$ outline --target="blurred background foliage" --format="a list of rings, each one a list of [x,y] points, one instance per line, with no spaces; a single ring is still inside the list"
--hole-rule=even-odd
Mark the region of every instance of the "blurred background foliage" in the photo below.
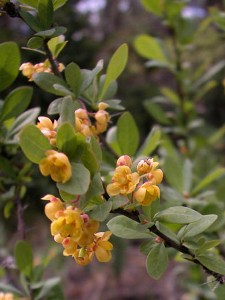
[[[57,11],[55,22],[68,28],[65,39],[69,42],[58,60],[66,65],[74,60],[81,68],[93,68],[98,60],[103,58],[106,63],[116,48],[123,43],[129,43],[129,61],[125,71],[120,79],[117,96],[125,107],[136,119],[142,142],[154,124],[164,128],[165,137],[170,137],[159,149],[159,154],[163,157],[165,150],[183,154],[191,159],[195,183],[216,165],[224,166],[225,134],[224,122],[225,118],[224,78],[225,28],[224,22],[217,20],[217,10],[224,11],[224,0],[205,0],[187,1],[180,22],[181,29],[178,33],[180,46],[179,52],[184,82],[188,86],[198,78],[205,75],[206,87],[200,84],[193,96],[198,98],[188,99],[195,103],[192,113],[193,126],[186,136],[176,130],[176,123],[172,120],[178,116],[172,105],[162,100],[162,88],[177,89],[177,82],[175,77],[167,68],[149,67],[146,59],[137,54],[134,45],[134,37],[144,33],[161,39],[167,47],[169,58],[174,56],[173,34],[168,26],[155,15],[146,11],[138,0],[69,0],[65,6]],[[203,275],[196,266],[189,266],[188,271],[185,263],[176,265],[172,261],[169,269],[160,282],[155,282],[147,276],[142,255],[138,253],[136,242],[129,242],[130,247],[123,241],[115,238],[114,260],[112,264],[113,272],[106,266],[95,265],[82,269],[59,255],[48,270],[50,275],[60,268],[66,299],[94,300],[105,299],[128,299],[132,300],[157,299],[169,300],[180,299],[216,299],[214,294],[205,286],[201,286]],[[48,223],[43,215],[43,207],[39,199],[47,192],[54,195],[53,185],[47,183],[47,179],[39,176],[37,169],[34,165],[29,172],[33,179],[28,184],[28,193],[24,200],[25,213],[26,233],[40,255],[37,259],[42,260],[47,251],[50,258],[57,255],[57,248],[48,248],[51,238],[48,232]],[[13,218],[3,218],[5,201],[1,202],[1,233],[0,242],[2,246],[0,252],[1,264],[4,268],[0,272],[7,273],[7,267],[13,267],[9,254],[4,246],[7,243],[13,246],[16,239],[15,230],[17,225],[16,212],[12,211]],[[20,47],[24,47],[31,33],[23,22],[16,18],[12,19],[3,14],[0,18],[0,42],[12,40],[18,43]],[[205,195],[221,201],[221,209],[210,202],[202,209],[201,213],[224,213],[224,180],[213,185],[217,195]],[[41,106],[42,113],[45,113],[49,104],[54,98],[35,87],[31,107]],[[22,61],[36,63],[45,59],[41,54],[22,49]],[[28,85],[26,78],[20,75],[14,86]],[[169,197],[166,188],[161,197]],[[224,240],[224,234],[221,230],[218,237]],[[162,111],[158,109],[152,103],[160,104]],[[224,300],[223,291],[217,297]],[[195,208],[201,205],[193,200]],[[2,94],[3,98],[9,91],[5,90]],[[217,69],[213,71],[211,67],[216,65]],[[117,115],[111,121],[116,123]],[[192,96],[190,88],[187,96]],[[41,229],[37,235],[37,226]],[[190,150],[185,155],[186,147]]]

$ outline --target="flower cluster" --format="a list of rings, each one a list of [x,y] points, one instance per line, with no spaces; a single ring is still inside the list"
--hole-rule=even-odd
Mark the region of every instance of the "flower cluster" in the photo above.
[[[111,232],[97,232],[99,228],[99,222],[96,221],[89,218],[89,216],[76,207],[68,206],[58,198],[57,198],[52,195],[47,195],[41,199],[51,201],[45,205],[45,214],[51,221],[51,234],[53,235],[56,242],[61,244],[64,248],[63,254],[66,256],[72,256],[79,265],[86,265],[91,262],[94,256],[96,257],[99,262],[109,262],[112,256],[111,253],[113,246],[109,239],[111,235]]]
[[[51,65],[50,64],[48,60],[45,60],[45,61],[34,65],[31,63],[30,62],[24,63],[20,66],[19,70],[23,72],[21,73],[29,79],[29,81],[33,81],[33,75],[36,73],[44,72],[48,73],[52,73]],[[64,70],[65,66],[61,63],[60,64],[59,62],[58,67],[59,72],[61,72]]]
[[[76,110],[75,113],[75,129],[83,135],[87,137],[90,136],[97,136],[102,133],[106,131],[110,118],[109,113],[104,110],[108,107],[108,104],[104,103],[105,102],[100,102],[98,105],[98,110],[96,113],[92,113],[88,114],[87,110],[81,108]],[[89,116],[91,116],[95,121],[93,125],[91,121],[91,120]]]
[[[0,292],[0,300],[14,300],[14,295],[11,293],[6,293]]]
[[[38,120],[39,121],[36,126],[40,129],[43,134],[49,139],[50,143],[50,144],[54,146],[56,143],[56,130],[58,123],[55,119],[53,123],[49,118],[41,116],[40,116],[39,115]]]
[[[148,205],[157,199],[160,195],[160,188],[156,185],[160,184],[163,178],[163,173],[161,169],[156,169],[159,163],[154,161],[150,158],[140,161],[137,166],[136,172],[132,172],[131,168],[132,166],[132,162],[131,158],[127,155],[122,155],[117,161],[117,166],[114,172],[112,179],[112,183],[108,184],[107,188],[107,192],[110,196],[123,195],[127,195],[131,194],[130,201],[136,200],[140,205],[144,206]]]

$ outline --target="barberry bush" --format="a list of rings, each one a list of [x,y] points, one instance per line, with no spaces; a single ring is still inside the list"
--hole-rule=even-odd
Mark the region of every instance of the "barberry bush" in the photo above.
[[[222,144],[225,131],[223,126],[218,129],[210,128],[208,136],[206,129],[211,126],[198,113],[198,106],[207,93],[223,80],[218,76],[225,67],[224,60],[206,64],[202,60],[185,68],[185,60],[191,57],[190,45],[212,24],[218,28],[220,35],[224,36],[224,13],[215,9],[210,10],[208,17],[194,27],[182,15],[186,1],[161,1],[145,0],[141,1],[146,10],[158,17],[168,33],[164,40],[145,33],[138,35],[129,47],[135,47],[137,54],[147,59],[146,68],[166,69],[174,82],[173,86],[159,86],[161,95],[144,101],[144,107],[158,125],[153,127],[141,143],[140,134],[134,115],[124,110],[120,100],[115,99],[117,91],[117,80],[129,62],[128,55],[128,45],[124,43],[116,49],[107,63],[100,59],[93,70],[82,69],[74,62],[64,65],[61,58],[66,50],[65,27],[56,25],[54,19],[54,12],[66,4],[66,0],[26,0],[13,2],[2,0],[0,4],[1,12],[9,17],[20,18],[33,32],[25,48],[43,56],[39,63],[21,61],[20,50],[16,42],[10,41],[0,44],[0,89],[3,93],[0,109],[0,164],[1,168],[0,179],[1,200],[5,218],[10,219],[16,214],[18,237],[14,253],[16,267],[20,276],[20,284],[14,285],[6,281],[0,284],[0,299],[63,299],[58,277],[43,280],[44,272],[51,258],[47,257],[42,263],[35,265],[31,246],[26,240],[23,216],[26,196],[30,198],[28,185],[32,178],[32,171],[36,164],[41,175],[51,178],[51,183],[55,188],[55,194],[51,194],[46,187],[40,202],[45,203],[44,212],[49,221],[49,234],[59,246],[62,254],[82,266],[90,265],[95,259],[101,263],[108,263],[113,255],[112,234],[121,239],[138,239],[141,251],[146,257],[146,271],[152,278],[160,280],[167,268],[170,259],[188,261],[203,271],[214,284],[213,289],[225,283],[225,270],[223,234],[224,226],[224,176],[223,157],[218,149]],[[33,89],[32,84],[54,98],[45,113],[40,116],[40,107],[28,108],[32,100]],[[10,89],[19,72],[28,79],[29,85]]]

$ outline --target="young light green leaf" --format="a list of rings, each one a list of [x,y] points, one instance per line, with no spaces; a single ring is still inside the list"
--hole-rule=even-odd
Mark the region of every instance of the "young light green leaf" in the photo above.
[[[43,30],[47,29],[52,25],[53,21],[53,5],[52,0],[38,0],[38,17],[40,21],[41,27],[42,25]]]
[[[156,149],[160,142],[161,136],[161,130],[158,126],[154,126],[151,131],[146,138],[143,144],[138,151],[137,155],[135,156],[148,156]]]
[[[115,217],[108,222],[107,225],[110,231],[115,235],[122,238],[129,239],[137,239],[150,238],[151,236],[150,232],[144,226],[133,220],[125,216],[120,215],[122,216],[119,216]]]
[[[157,213],[154,218],[156,221],[163,222],[173,223],[182,224],[186,224],[194,222],[198,220],[202,217],[202,215],[196,211],[187,207],[179,206],[173,206],[175,207],[171,207]]]
[[[163,243],[159,244],[157,244],[151,248],[151,249],[147,257],[146,264],[146,268],[148,273],[151,277],[155,279],[159,279],[162,276],[166,269],[168,264],[168,256],[167,251]]]
[[[163,10],[163,5],[162,1],[158,0],[141,0],[141,3],[146,10],[160,17],[162,16]]]
[[[95,206],[88,214],[91,218],[97,221],[102,222],[107,218],[112,208],[112,203],[111,201],[107,201],[103,203]]]
[[[31,277],[32,272],[33,260],[32,249],[30,245],[30,244],[25,241],[20,241],[16,244],[15,251],[15,256],[16,264],[18,268],[23,274],[29,278]]]
[[[58,183],[57,185],[58,189],[70,194],[75,195],[82,195],[86,193],[89,187],[90,181],[90,173],[88,169],[84,167],[84,165],[80,163],[72,163],[72,175],[71,179],[67,182],[63,184],[64,183]]]
[[[0,91],[1,91],[7,88],[15,80],[17,76],[19,71],[20,61],[20,55],[19,48],[16,43],[12,42],[7,42],[0,44],[0,58],[1,56],[0,63]]]
[[[65,36],[61,35],[50,39],[48,42],[48,46],[54,58],[57,58],[58,56],[64,48],[66,46],[67,42],[68,41],[64,41],[64,37]]]
[[[191,193],[191,196],[193,196],[197,194],[203,189],[209,185],[220,177],[225,174],[225,168],[219,168],[209,174],[202,180],[201,180],[193,190]]]
[[[27,158],[33,162],[38,164],[45,156],[46,151],[51,149],[51,146],[48,139],[47,139],[35,125],[28,125],[22,131],[21,130],[19,143],[23,151]]]
[[[132,156],[134,155],[137,149],[139,142],[139,134],[137,126],[134,119],[130,113],[125,111],[119,119],[117,125],[117,137],[119,145],[120,148],[122,153]]]
[[[198,220],[187,225],[183,233],[183,240],[187,240],[186,239],[197,235],[203,232],[207,229],[216,221],[217,217],[217,215],[216,215],[210,214],[212,215],[205,215],[203,216]]]
[[[29,87],[22,86],[12,91],[6,98],[3,105],[1,112],[0,118],[0,122],[13,118],[17,117],[20,114],[27,108],[30,102],[33,92],[33,88]]]
[[[166,87],[162,87],[164,88],[161,88],[161,92],[171,103],[176,105],[179,106],[180,106],[181,102],[178,95],[177,94],[176,92],[171,89]]]
[[[123,71],[126,65],[128,57],[128,48],[127,44],[123,44],[118,48],[111,58],[107,68],[105,81],[104,82],[102,89],[100,93],[99,98],[100,99],[104,98],[104,96],[111,82],[117,79]]]
[[[145,58],[154,60],[162,62],[169,65],[169,63],[166,57],[158,40],[155,38],[151,36],[146,34],[142,34],[137,37],[136,38],[134,41],[134,45],[136,50],[139,54]]]
[[[64,5],[65,5],[65,3],[69,0],[53,0],[54,11],[55,10],[56,10]]]

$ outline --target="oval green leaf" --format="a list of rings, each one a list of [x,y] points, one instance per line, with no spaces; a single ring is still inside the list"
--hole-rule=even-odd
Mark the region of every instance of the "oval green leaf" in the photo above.
[[[162,276],[166,269],[168,264],[168,255],[165,247],[163,243],[159,244],[157,244],[151,248],[151,249],[147,257],[146,264],[146,268],[148,273],[151,277],[155,279],[159,279]]]

